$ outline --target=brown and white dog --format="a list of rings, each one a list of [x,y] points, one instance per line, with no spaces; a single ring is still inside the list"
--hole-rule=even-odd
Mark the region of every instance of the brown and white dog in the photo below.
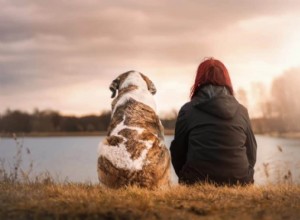
[[[170,177],[170,154],[164,143],[163,127],[156,113],[156,108],[153,96],[156,92],[156,88],[151,80],[141,73],[134,71],[129,71],[122,74],[112,81],[110,87],[114,99],[118,90],[118,96],[112,101],[112,115],[107,136],[99,146],[98,151],[98,175],[100,183],[112,188],[117,188],[130,185],[135,185],[150,188],[164,187],[169,185]]]

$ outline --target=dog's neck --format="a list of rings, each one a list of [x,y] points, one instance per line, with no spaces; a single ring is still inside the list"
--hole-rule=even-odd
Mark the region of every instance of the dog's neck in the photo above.
[[[153,96],[148,90],[149,89],[140,89],[138,86],[134,85],[128,85],[128,86],[119,90],[119,93],[117,97],[113,100],[112,105],[112,116],[117,108],[122,105],[126,103],[129,99],[133,99],[138,102],[140,102],[151,107],[156,113],[156,106],[154,101]]]
[[[123,95],[134,90],[138,90],[140,88],[136,85],[127,85],[129,86],[124,87],[120,89],[119,89],[117,98],[113,101],[116,101],[117,102]]]

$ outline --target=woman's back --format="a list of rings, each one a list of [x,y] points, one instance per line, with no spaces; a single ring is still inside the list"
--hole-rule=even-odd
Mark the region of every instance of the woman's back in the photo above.
[[[247,130],[247,110],[237,102],[234,97],[226,94],[226,87],[213,86],[211,85],[206,87],[202,90],[200,95],[195,97],[189,104],[189,109],[186,113],[188,127],[188,139],[187,166],[192,165],[201,169],[201,167],[205,166],[206,173],[211,176],[228,177],[239,179],[248,175],[249,164],[246,154],[246,148],[245,144],[247,138],[246,134]],[[213,94],[213,96],[209,97],[202,96],[205,94]]]
[[[239,104],[232,94],[228,87],[209,83],[198,88],[194,92],[191,101],[185,104],[180,111],[176,122],[175,137],[171,145],[172,163],[180,181],[186,183],[192,183],[205,180],[211,180],[217,183],[249,183],[253,182],[254,167],[256,159],[256,142],[250,124],[248,113],[245,107]]]

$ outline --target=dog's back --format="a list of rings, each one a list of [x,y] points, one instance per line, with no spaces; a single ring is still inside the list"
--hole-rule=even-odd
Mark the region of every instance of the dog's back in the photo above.
[[[99,180],[105,185],[115,188],[128,185],[136,185],[151,188],[164,186],[169,184],[169,179],[170,159],[169,152],[164,144],[163,137],[163,128],[159,119],[153,108],[155,108],[153,98],[149,88],[154,85],[147,77],[145,81],[144,76],[139,73],[133,72],[128,72],[119,76],[121,82],[118,83],[119,94],[112,104],[112,116],[107,136],[102,143],[99,149],[98,166],[98,170]],[[132,82],[132,78],[138,79],[139,74],[146,84],[144,86],[140,80],[140,85],[138,84],[139,80]],[[130,85],[126,79],[130,79],[131,83]],[[146,99],[146,103],[142,102]]]

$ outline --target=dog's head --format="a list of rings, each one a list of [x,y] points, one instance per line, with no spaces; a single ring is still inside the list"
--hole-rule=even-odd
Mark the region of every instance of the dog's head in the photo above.
[[[135,71],[131,70],[133,71],[130,71],[123,73],[113,80],[109,88],[112,92],[112,94],[111,98],[114,98],[116,95],[118,90],[125,88],[128,86],[133,85],[137,86],[139,88],[143,88],[147,89],[154,95],[156,92],[156,88],[154,84],[148,77],[143,74],[139,72]]]

